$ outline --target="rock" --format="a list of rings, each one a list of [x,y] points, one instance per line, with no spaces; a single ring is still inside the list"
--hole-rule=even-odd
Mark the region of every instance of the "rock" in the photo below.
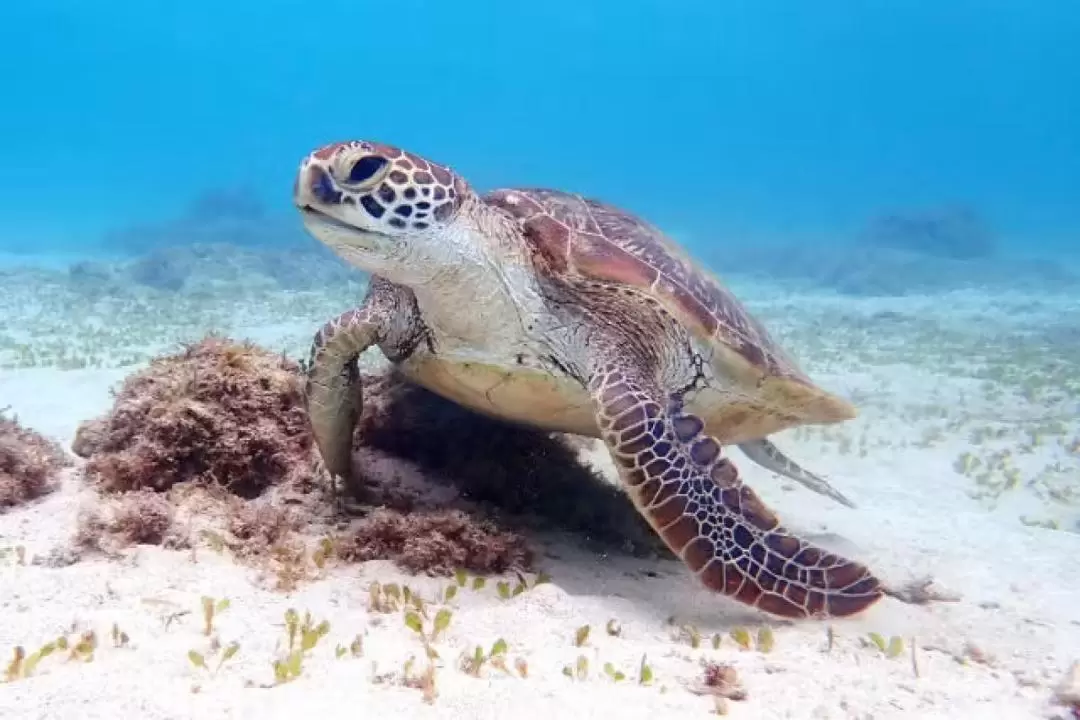
[[[862,245],[898,249],[932,257],[965,260],[992,257],[996,251],[996,237],[984,220],[971,208],[963,206],[944,206],[924,209],[914,209],[880,215],[872,219],[859,238]]]

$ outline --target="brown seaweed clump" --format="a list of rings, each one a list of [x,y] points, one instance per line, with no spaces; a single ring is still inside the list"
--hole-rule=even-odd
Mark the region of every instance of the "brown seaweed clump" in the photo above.
[[[240,496],[253,499],[269,488],[282,485],[303,486],[315,482],[311,437],[302,401],[303,387],[298,365],[288,358],[267,352],[254,345],[212,335],[174,355],[156,358],[148,367],[128,377],[115,395],[114,407],[106,417],[81,425],[72,449],[87,459],[86,475],[107,491],[166,490],[179,483],[196,482],[219,485]]]
[[[364,506],[362,520],[346,520],[329,496],[330,485],[317,459],[303,401],[303,377],[298,363],[254,345],[211,335],[175,354],[157,358],[148,367],[128,377],[116,393],[111,413],[80,426],[72,448],[87,460],[85,474],[107,497],[81,517],[75,539],[78,546],[109,552],[135,542],[180,547],[201,542],[272,570],[282,589],[292,589],[299,580],[316,575],[328,559],[355,561],[387,559],[410,571],[446,574],[462,566],[478,574],[528,568],[532,558],[523,538],[511,529],[501,529],[477,511],[451,513],[439,506],[384,508],[377,502]],[[391,494],[400,477],[394,458],[367,466],[367,476]],[[421,483],[437,484],[425,475]]]
[[[109,498],[107,502],[94,508],[85,509],[80,515],[74,540],[76,547],[97,550],[108,553],[133,544],[147,544],[178,548],[187,544],[177,533],[174,507],[165,494],[144,489],[127,492]]]
[[[0,409],[0,513],[44,496],[56,489],[60,470],[72,463],[60,446],[39,433],[20,424],[17,418],[8,418]]]
[[[78,546],[110,552],[131,544],[156,544],[179,548],[209,534],[247,559],[267,550],[266,538],[286,542],[279,516],[287,516],[280,506],[293,501],[317,509],[319,478],[303,403],[303,382],[298,363],[254,345],[211,334],[177,353],[156,358],[147,367],[129,376],[114,394],[114,404],[108,415],[82,423],[71,446],[76,454],[87,459],[84,476],[106,495],[103,502],[81,514],[75,539]],[[273,525],[256,531],[244,523],[255,516]],[[290,530],[299,531],[303,518],[290,516]]]
[[[378,559],[390,559],[409,572],[449,576],[459,569],[478,574],[502,573],[515,569],[530,569],[533,562],[533,553],[521,535],[500,529],[490,520],[477,518],[461,510],[435,510],[407,513],[379,508],[367,516],[351,534],[347,541],[337,547],[337,555],[345,561],[362,561]]]

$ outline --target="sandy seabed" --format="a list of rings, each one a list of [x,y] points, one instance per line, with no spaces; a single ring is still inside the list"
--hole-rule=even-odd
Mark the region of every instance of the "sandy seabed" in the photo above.
[[[842,426],[784,432],[775,441],[797,461],[827,477],[859,506],[847,509],[759,469],[730,449],[747,480],[788,524],[857,556],[895,586],[927,576],[950,600],[917,606],[886,599],[858,619],[821,624],[777,622],[702,590],[678,563],[591,552],[571,534],[531,534],[547,583],[528,575],[523,593],[501,598],[499,580],[518,586],[518,577],[492,578],[475,590],[472,577],[447,600],[454,578],[409,577],[386,561],[325,567],[319,578],[284,593],[259,582],[254,569],[208,547],[178,550],[136,545],[111,558],[90,554],[64,561],[80,507],[92,497],[76,460],[54,493],[0,515],[0,659],[22,646],[29,654],[51,640],[97,633],[92,659],[69,648],[42,659],[31,676],[0,684],[0,717],[7,719],[357,717],[478,718],[706,717],[717,711],[744,718],[1065,718],[1071,710],[1053,700],[1080,651],[1080,336],[1080,302],[1059,296],[984,293],[864,300],[744,283],[734,289],[821,384],[856,401],[862,416]],[[216,329],[300,356],[319,322],[359,299],[342,293],[248,293],[238,300],[145,293],[80,301],[62,282],[42,275],[5,295],[0,360],[0,402],[24,424],[70,448],[77,425],[110,409],[110,389],[153,354]],[[439,609],[450,609],[450,624],[429,643],[439,657],[429,663],[422,637],[406,625],[404,610],[373,606],[372,583],[405,585],[427,602],[422,632],[430,633]],[[330,625],[304,658],[298,679],[275,685],[274,662],[287,651],[286,611]],[[719,702],[698,687],[709,663],[732,667],[741,691]],[[505,670],[488,661],[474,674],[461,661],[480,646],[486,655],[498,643]],[[229,601],[204,633],[203,597]],[[874,646],[870,633],[904,639],[895,658]],[[770,628],[774,646],[766,652],[754,642],[761,627]],[[744,650],[731,634],[746,628],[753,642]],[[603,451],[590,457],[614,479]],[[209,670],[192,663],[192,650],[206,660]],[[575,639],[583,625],[591,629],[580,646]]]

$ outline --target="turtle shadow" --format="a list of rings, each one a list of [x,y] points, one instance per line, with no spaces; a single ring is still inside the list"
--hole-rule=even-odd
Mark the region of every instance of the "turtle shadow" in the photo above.
[[[413,384],[392,369],[380,375],[364,375],[360,384],[363,405],[354,440],[353,480],[346,489],[351,498],[365,506],[381,505],[404,511],[458,507],[483,514],[505,528],[536,533],[567,531],[594,552],[613,552],[639,557],[672,556],[623,491],[581,458],[581,443],[573,438],[485,417]],[[396,472],[387,468],[397,462]]]
[[[526,533],[536,553],[534,567],[551,575],[556,586],[578,598],[596,597],[633,606],[635,614],[653,616],[660,622],[673,618],[705,628],[734,626],[762,620],[763,615],[702,587],[663,543],[622,490],[581,457],[586,443],[572,436],[551,433],[483,416],[411,383],[392,370],[380,375],[363,375],[361,387],[363,406],[354,441],[353,478],[347,493],[361,505],[390,507],[405,512],[459,507],[493,521],[502,530]]]
[[[384,373],[363,375],[359,390],[363,407],[354,439],[353,482],[346,490],[363,507],[389,507],[404,513],[455,508],[491,521],[502,531],[526,534],[533,551],[532,566],[551,575],[554,583],[566,593],[581,598],[598,597],[632,605],[637,613],[691,624],[701,628],[726,628],[778,620],[705,588],[663,543],[622,490],[581,456],[588,443],[575,437],[542,431],[481,415],[414,384],[392,369]]]
[[[541,537],[543,559],[539,562],[558,587],[569,595],[581,598],[603,598],[605,605],[616,611],[621,604],[631,610],[629,614],[647,618],[652,625],[691,625],[701,630],[720,631],[743,625],[754,625],[766,621],[777,623],[775,619],[706,588],[693,576],[683,563],[670,555],[650,558],[615,552],[593,552],[577,543],[572,535],[565,533],[547,533]]]

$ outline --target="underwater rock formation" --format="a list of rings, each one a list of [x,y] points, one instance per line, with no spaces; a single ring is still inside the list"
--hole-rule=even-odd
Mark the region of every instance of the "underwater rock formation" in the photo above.
[[[313,243],[293,214],[277,215],[268,212],[259,196],[248,188],[209,189],[196,197],[178,216],[110,231],[100,240],[104,250],[130,256],[130,260],[120,263],[79,263],[71,268],[70,279],[74,284],[94,289],[110,281],[128,282],[161,290],[174,291],[187,287],[193,282],[245,282],[262,278],[287,289],[312,289],[362,276],[319,243]]]
[[[22,426],[17,419],[7,417],[4,411],[0,409],[0,513],[44,496],[53,491],[57,486],[59,472],[72,463],[59,445],[35,431]]]
[[[834,256],[831,264],[827,263],[828,252],[820,258],[818,281],[843,293],[860,296],[900,296],[912,294],[937,293],[963,289],[997,289],[1014,291],[1059,292],[1080,288],[1080,278],[1055,263],[1037,259],[996,257],[964,260],[932,257],[904,251],[881,248],[858,248],[847,252],[843,258]]]
[[[194,198],[180,219],[181,224],[204,224],[227,220],[256,222],[266,218],[266,208],[261,198],[249,187],[210,188]]]
[[[859,237],[860,245],[900,250],[941,258],[964,260],[992,257],[997,251],[997,239],[986,222],[971,208],[959,204],[918,210],[909,210],[884,214],[872,219]]]
[[[176,217],[116,229],[105,234],[101,242],[106,249],[128,254],[142,254],[160,249],[197,244],[221,244],[255,248],[303,248],[310,244],[309,239],[292,217],[274,217],[267,212],[260,198],[247,188],[220,188],[208,190],[192,199],[189,205]]]
[[[171,248],[153,250],[135,260],[126,268],[128,277],[137,284],[159,289],[174,291],[181,289],[192,271],[192,254]]]
[[[1080,276],[1059,264],[1040,259],[1002,256],[965,260],[943,258],[891,248],[835,244],[793,244],[787,245],[755,246],[726,248],[718,263],[725,273],[743,273],[788,281],[810,289],[823,287],[853,296],[894,296],[940,293],[963,289],[997,289],[1005,291],[1072,292],[1080,289]]]
[[[765,243],[722,243],[703,252],[703,261],[716,266],[722,273],[756,275],[809,289],[826,288],[853,296],[896,296],[943,293],[962,289],[1033,292],[1074,292],[1080,290],[1080,268],[1060,261],[999,253],[996,236],[974,211],[959,206],[883,215],[871,221],[855,240],[820,240]]]
[[[364,281],[364,274],[345,264],[324,246],[312,243],[306,248],[272,248],[258,250],[230,244],[208,244],[197,243],[151,250],[124,262],[108,264],[81,262],[69,267],[69,282],[84,291],[98,292],[117,283],[132,284],[169,292],[225,284],[235,287],[247,284],[272,284],[284,290],[309,290]]]

